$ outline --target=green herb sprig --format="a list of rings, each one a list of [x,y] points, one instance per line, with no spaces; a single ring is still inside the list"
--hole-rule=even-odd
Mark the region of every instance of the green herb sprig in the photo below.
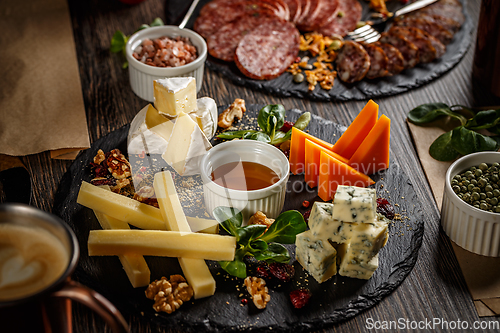
[[[130,36],[125,35],[121,30],[117,30],[114,34],[111,40],[110,47],[110,51],[113,53],[121,53],[126,60],[126,50],[125,46]],[[150,25],[146,24],[142,24],[134,33],[141,30],[156,26],[163,26],[164,24],[161,18],[157,17],[153,21]],[[126,69],[128,66],[128,62],[125,60],[122,66],[123,69]]]
[[[450,117],[460,123],[460,125],[438,137],[431,145],[429,149],[430,155],[435,159],[441,161],[450,161],[460,156],[482,151],[497,151],[500,147],[500,109],[492,110],[484,110],[476,112],[472,109],[458,105],[449,107],[448,105],[441,103],[432,103],[418,106],[409,112],[408,119],[413,123],[417,125],[425,124],[433,121],[441,117]],[[491,133],[496,135],[489,136],[479,133],[478,130],[487,130]]]
[[[233,261],[219,261],[220,266],[231,275],[241,278],[247,277],[246,269],[246,265],[244,261],[244,256],[251,256],[261,261],[271,262],[286,263],[290,262],[290,256],[287,249],[280,243],[287,244],[291,244],[295,243],[296,235],[306,230],[307,227],[302,214],[296,210],[292,210],[281,213],[267,231],[265,225],[256,224],[252,225],[242,226],[243,217],[240,211],[234,208],[220,206],[214,209],[213,213],[215,218],[226,231],[236,238],[237,246],[236,245],[235,257]]]
[[[216,137],[220,139],[248,139],[260,141],[275,145],[281,144],[291,138],[292,129],[286,132],[280,131],[285,121],[285,115],[286,111],[283,105],[277,104],[272,105],[267,105],[260,110],[257,120],[261,130],[250,130],[228,131],[221,133]],[[294,127],[302,130],[306,128],[310,122],[311,116],[309,112],[304,112],[297,120],[293,126]]]

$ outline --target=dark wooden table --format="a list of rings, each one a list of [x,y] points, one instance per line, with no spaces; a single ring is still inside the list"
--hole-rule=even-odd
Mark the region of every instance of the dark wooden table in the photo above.
[[[425,233],[418,260],[414,269],[398,289],[374,307],[352,319],[334,326],[327,330],[332,332],[343,331],[354,332],[367,330],[365,326],[368,318],[378,321],[393,321],[402,318],[417,322],[439,318],[446,320],[466,320],[471,323],[479,319],[448,238],[439,226],[440,215],[417,156],[406,122],[406,113],[419,104],[430,102],[443,102],[450,105],[459,104],[471,106],[493,104],[487,95],[475,91],[471,78],[472,65],[475,41],[475,36],[471,48],[457,66],[437,80],[409,92],[390,97],[376,99],[381,111],[392,119],[391,138],[391,153],[395,161],[410,178],[425,208]],[[131,121],[135,115],[147,102],[135,96],[129,85],[128,71],[121,68],[121,62],[118,56],[109,52],[109,41],[114,32],[119,29],[129,34],[142,23],[150,22],[156,17],[173,20],[165,10],[165,0],[148,0],[136,6],[125,5],[116,0],[69,0],[69,4],[77,51],[83,93],[91,142]],[[286,109],[295,108],[308,111],[344,125],[348,125],[367,101],[333,102],[314,102],[306,99],[284,98],[250,90],[244,87],[235,85],[225,78],[207,69],[199,96],[212,96],[219,105],[231,103],[235,98],[242,98],[253,104],[282,103]],[[47,152],[24,157],[23,161],[33,177],[34,191],[33,205],[50,212],[58,184],[71,162],[52,160]],[[103,321],[86,308],[74,305],[74,332],[109,332]],[[153,327],[138,314],[125,318],[129,321],[132,332],[171,332],[163,328]],[[471,16],[476,27],[479,14],[480,0],[468,0],[467,10]]]

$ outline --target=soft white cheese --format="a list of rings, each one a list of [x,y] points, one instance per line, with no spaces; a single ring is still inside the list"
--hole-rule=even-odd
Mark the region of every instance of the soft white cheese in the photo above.
[[[195,110],[197,106],[196,103],[196,83],[194,77],[176,77],[172,78],[159,79],[154,81],[154,95],[155,101],[154,103],[159,112],[168,116],[177,116],[182,112],[189,113]]]

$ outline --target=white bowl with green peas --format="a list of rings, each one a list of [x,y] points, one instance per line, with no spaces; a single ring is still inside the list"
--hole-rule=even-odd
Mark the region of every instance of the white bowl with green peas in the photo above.
[[[441,215],[441,224],[446,233],[456,244],[469,251],[481,255],[495,257],[500,257],[500,152],[479,152],[462,157],[453,163],[449,168],[446,174]]]

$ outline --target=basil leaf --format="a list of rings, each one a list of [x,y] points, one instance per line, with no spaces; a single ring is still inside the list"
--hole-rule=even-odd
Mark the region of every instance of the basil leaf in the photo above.
[[[290,256],[287,249],[283,245],[276,243],[270,243],[267,250],[258,252],[254,255],[257,260],[272,262],[285,263],[289,263],[290,259]]]
[[[451,143],[454,149],[463,155],[469,154],[482,151],[494,151],[498,149],[498,144],[496,140],[466,128],[462,126],[455,128],[452,132]]]
[[[297,120],[293,126],[293,127],[303,130],[307,127],[310,122],[311,118],[311,116],[310,112],[304,112]],[[291,131],[290,134],[291,136]]]
[[[454,118],[460,121],[463,125],[466,123],[467,119],[461,115],[452,111],[446,104],[442,103],[430,103],[421,105],[415,108],[408,113],[408,118],[412,123],[419,124],[424,124],[433,121],[442,116],[449,116]]]
[[[237,131],[226,131],[217,135],[217,138],[222,139],[233,139],[237,138],[239,139],[243,138],[245,134],[250,133],[258,133],[258,131],[254,130],[241,130]]]
[[[268,230],[260,239],[266,241],[267,243],[274,242],[282,243],[287,244],[291,244],[295,243],[296,235],[306,230],[307,226],[301,213],[295,210],[292,210],[281,213],[277,218],[271,225]]]
[[[445,133],[440,136],[433,142],[429,148],[429,154],[435,159],[439,161],[451,161],[458,157],[459,153],[454,149],[451,143],[452,131],[450,131]]]
[[[487,110],[478,112],[472,119],[469,119],[465,126],[467,128],[472,130],[487,129],[494,127],[500,124],[500,109],[495,110]]]
[[[244,257],[246,253],[246,249],[238,249],[235,253],[235,257],[233,261],[219,261],[219,266],[220,264],[221,268],[231,275],[241,278],[246,278],[246,265],[243,260]]]
[[[239,237],[237,229],[241,226],[243,219],[242,215],[240,211],[234,208],[229,207],[219,206],[214,209],[213,214],[215,218],[226,231],[233,236],[237,237],[237,242]]]
[[[110,49],[111,53],[118,53],[122,51],[124,49],[128,39],[124,34],[124,33],[118,30],[114,33],[114,34],[111,40]]]
[[[260,132],[254,131],[256,132],[246,133],[244,134],[242,138],[245,139],[247,139],[259,141],[263,142],[268,143],[271,141],[270,137],[266,134],[262,132]]]
[[[265,231],[267,227],[265,225],[257,224],[253,224],[240,228],[238,228],[237,232],[239,236],[238,241],[239,244],[245,245],[256,239],[262,235]]]
[[[149,25],[152,27],[159,26],[163,26],[164,24],[164,23],[161,18],[158,17],[153,20],[153,22]]]
[[[271,136],[272,138],[272,133],[279,129],[283,126],[285,119],[285,113],[286,111],[283,105],[277,104],[272,104],[264,107],[260,110],[258,117],[258,123],[263,132]],[[269,120],[274,116],[274,120]]]
[[[258,239],[254,240],[250,243],[250,248],[255,251],[262,251],[267,250],[268,246],[268,245],[265,241]]]

